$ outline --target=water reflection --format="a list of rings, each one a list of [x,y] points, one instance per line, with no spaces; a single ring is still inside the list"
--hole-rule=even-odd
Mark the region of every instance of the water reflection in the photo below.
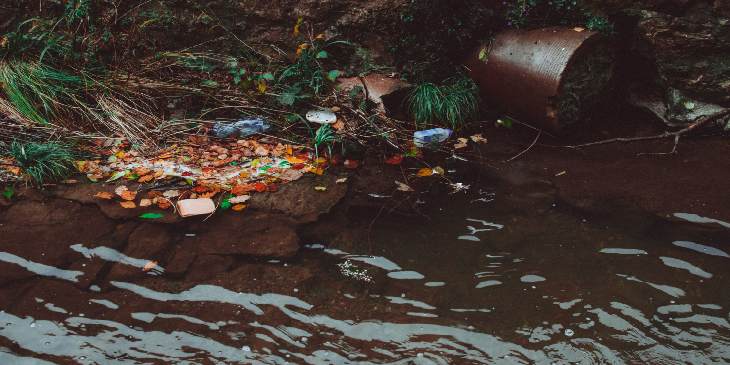
[[[684,222],[679,230],[673,222],[641,235],[615,224],[592,224],[565,211],[527,213],[514,211],[496,196],[472,194],[440,202],[438,220],[432,226],[395,221],[373,231],[373,246],[355,243],[345,249],[312,243],[295,261],[251,262],[241,259],[232,268],[207,281],[190,281],[159,269],[136,280],[110,280],[101,275],[93,285],[78,283],[84,273],[71,264],[54,267],[7,252],[0,252],[0,261],[15,270],[24,270],[31,278],[7,285],[0,294],[18,298],[0,311],[0,364],[78,363],[83,364],[203,364],[565,364],[678,363],[701,364],[730,362],[729,298],[726,249],[719,246],[721,234],[708,233],[707,225],[724,230],[723,221],[683,214],[674,217],[702,226],[696,231]],[[106,247],[70,243],[68,252],[75,262],[101,261],[109,265],[122,264],[141,271],[150,261]],[[312,279],[289,286],[286,271],[278,283],[266,272],[282,268],[313,271]],[[369,282],[342,273],[344,262],[367,275]],[[258,265],[260,271],[237,271],[247,265]],[[264,287],[261,281],[274,280]]]

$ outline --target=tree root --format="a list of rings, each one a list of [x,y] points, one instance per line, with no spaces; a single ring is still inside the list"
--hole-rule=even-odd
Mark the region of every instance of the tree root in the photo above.
[[[637,137],[620,137],[582,144],[565,146],[563,147],[577,149],[582,148],[608,144],[617,143],[629,143],[641,141],[658,140],[668,138],[674,138],[674,145],[672,151],[665,153],[643,153],[639,155],[659,155],[676,154],[681,137],[717,120],[730,115],[730,109],[707,116],[702,117],[683,129],[671,132],[667,131],[661,134],[649,136]]]

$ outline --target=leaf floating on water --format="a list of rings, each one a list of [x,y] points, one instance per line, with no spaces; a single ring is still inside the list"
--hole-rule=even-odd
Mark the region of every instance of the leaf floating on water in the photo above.
[[[108,200],[114,199],[113,198],[113,194],[109,192],[98,192],[93,196],[99,199]]]
[[[126,209],[132,209],[136,208],[136,206],[135,202],[131,201],[123,201],[125,202],[120,202],[120,206]]]
[[[445,175],[445,171],[442,167],[438,166],[433,169],[433,174],[437,175],[441,175],[441,176]]]
[[[143,269],[142,267],[143,272],[148,272],[158,267],[158,262],[156,261],[149,261],[144,265]]]
[[[246,209],[247,206],[244,204],[235,204],[231,209],[236,212],[240,212]]]
[[[139,216],[139,218],[144,219],[159,219],[164,217],[164,214],[158,213],[144,213]]]
[[[345,178],[341,178],[336,180],[336,183],[339,184],[343,184],[347,182],[348,180],[348,179],[346,176]]]
[[[458,141],[454,146],[455,149],[462,149],[467,147],[468,145],[468,139],[466,138],[458,138]]]
[[[315,185],[314,190],[322,192],[327,191],[327,187],[323,186],[316,186]]]

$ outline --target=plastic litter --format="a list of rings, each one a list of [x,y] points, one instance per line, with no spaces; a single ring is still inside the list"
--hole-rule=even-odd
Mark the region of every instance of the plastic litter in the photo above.
[[[337,117],[335,113],[329,110],[310,110],[305,116],[308,121],[313,123],[322,124],[333,124],[337,122]]]
[[[440,128],[432,129],[414,132],[414,144],[418,147],[424,147],[433,146],[437,144],[441,143],[445,141],[452,135],[453,131],[449,129]]]
[[[212,199],[206,198],[200,198],[198,199],[186,199],[178,201],[177,206],[180,216],[184,217],[188,217],[198,215],[204,215],[211,214],[215,212],[216,208],[215,204]]]
[[[234,122],[217,122],[212,129],[212,134],[217,138],[244,137],[267,132],[272,126],[262,118],[253,118],[251,119],[244,119]]]

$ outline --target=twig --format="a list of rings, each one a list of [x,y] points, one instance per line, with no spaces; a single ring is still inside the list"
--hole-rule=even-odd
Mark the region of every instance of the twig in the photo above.
[[[515,156],[505,161],[506,162],[511,162],[517,159],[522,156],[528,152],[535,146],[542,135],[542,130],[538,130],[538,133],[533,142],[524,150]]]
[[[730,115],[730,109],[729,109],[699,119],[683,129],[672,132],[666,131],[663,133],[658,135],[639,137],[620,137],[582,144],[576,145],[562,146],[568,148],[581,148],[614,143],[628,143],[640,141],[645,141],[669,138],[673,137],[675,140],[674,148],[669,154],[676,153],[677,147],[682,136],[708,124],[726,116]]]

